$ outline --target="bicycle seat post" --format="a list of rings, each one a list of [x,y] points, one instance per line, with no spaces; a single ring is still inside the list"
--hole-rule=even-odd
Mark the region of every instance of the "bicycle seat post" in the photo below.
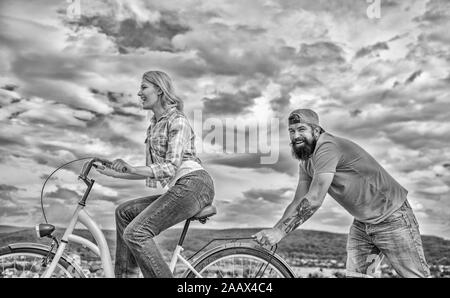
[[[189,227],[191,220],[192,219],[187,219],[184,226],[183,230],[178,243],[179,246],[182,246],[183,243]]]

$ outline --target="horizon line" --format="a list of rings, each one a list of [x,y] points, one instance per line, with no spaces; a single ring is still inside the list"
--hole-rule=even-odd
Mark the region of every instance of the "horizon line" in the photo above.
[[[241,230],[250,229],[268,229],[272,227],[256,227],[248,228],[250,227],[242,228],[237,227],[223,228],[210,228],[194,227],[190,226],[188,230],[206,230],[219,231],[235,229]],[[302,230],[305,231],[321,232],[342,235],[348,235],[348,233],[342,233],[323,230],[309,229],[297,229],[291,232],[300,231]],[[34,229],[36,225],[32,226],[17,226],[5,224],[0,224],[0,227],[6,227],[24,229]],[[426,234],[420,234],[420,236],[435,237],[450,241],[450,238],[446,238],[442,236]],[[173,230],[182,230],[184,227],[170,227],[159,234],[166,232],[164,231]],[[87,227],[78,227],[73,230],[87,230]],[[115,231],[115,229],[101,228],[102,231]],[[56,228],[60,229],[64,229],[67,227],[55,226]],[[285,236],[288,237],[289,235]]]

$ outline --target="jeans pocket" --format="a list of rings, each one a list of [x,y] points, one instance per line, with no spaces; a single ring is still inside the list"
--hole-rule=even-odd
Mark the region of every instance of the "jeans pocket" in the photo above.
[[[409,226],[414,226],[418,227],[419,225],[411,206],[410,205],[407,199],[402,207],[405,219],[408,223]]]
[[[202,210],[206,206],[211,205],[214,197],[214,192],[213,185],[209,181],[210,177],[196,174],[189,174],[180,178],[171,189],[171,190],[176,196],[181,197],[186,196],[186,195],[195,197]]]
[[[404,215],[409,219],[407,220],[411,223],[409,224],[416,226],[414,227],[419,227],[419,225],[417,219],[411,209],[410,211],[409,211]]]
[[[392,224],[404,221],[405,219],[405,212],[402,211],[404,210],[399,209],[393,213],[384,220],[383,223],[387,223]]]
[[[214,195],[214,191],[208,186],[205,183],[197,193],[197,200],[198,200],[201,207],[202,208],[212,204],[213,199]]]
[[[379,229],[386,231],[392,231],[400,229],[403,229],[410,226],[410,222],[407,217],[406,212],[402,211],[404,210],[399,209],[392,214],[388,217],[382,222],[376,225]]]
[[[194,188],[192,181],[190,177],[180,177],[182,178],[178,179],[174,186],[173,185],[169,191],[170,191],[176,195],[176,196],[181,197]]]

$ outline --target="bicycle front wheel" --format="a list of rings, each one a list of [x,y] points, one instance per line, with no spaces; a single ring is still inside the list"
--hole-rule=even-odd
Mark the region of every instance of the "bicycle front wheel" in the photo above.
[[[49,253],[49,249],[43,247],[31,245],[27,246],[21,246],[10,245],[0,248],[0,278],[40,278],[49,265],[55,253]],[[65,257],[61,257],[54,271],[51,276],[51,278],[65,278],[84,277],[84,275],[79,269],[72,265],[70,261]]]
[[[293,278],[296,276],[286,263],[277,255],[259,246],[248,243],[235,243],[218,247],[206,253],[195,262],[193,266],[196,271],[204,278]],[[184,277],[191,278],[197,277],[195,273],[189,270]]]

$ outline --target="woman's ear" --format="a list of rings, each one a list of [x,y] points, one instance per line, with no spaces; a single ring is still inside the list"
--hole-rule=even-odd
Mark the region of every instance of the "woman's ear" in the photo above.
[[[160,102],[161,107],[165,108],[166,107],[166,103],[164,99],[163,98],[164,96],[162,92],[160,93],[161,92],[157,92],[158,101]]]

